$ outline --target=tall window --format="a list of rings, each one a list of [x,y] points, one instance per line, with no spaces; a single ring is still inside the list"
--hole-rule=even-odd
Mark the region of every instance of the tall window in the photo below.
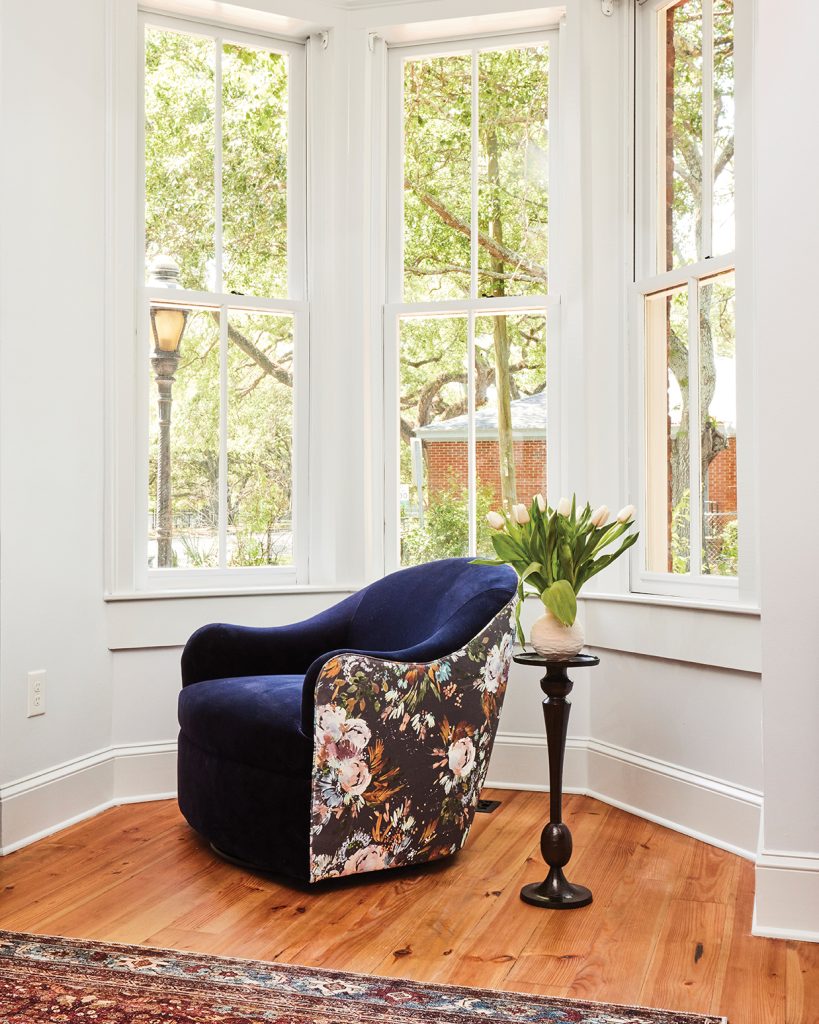
[[[441,557],[490,552],[485,513],[545,491],[547,460],[546,345],[548,295],[550,112],[554,104],[556,50],[551,33],[392,50],[390,54],[390,144],[389,301],[386,312],[388,398],[397,452],[388,462],[395,513],[388,525],[388,559],[406,565]]]
[[[737,498],[737,342],[735,310],[735,89],[733,0],[651,0],[637,8],[637,320],[641,328],[642,461],[640,482],[644,505],[642,542],[637,555],[636,589],[656,592],[711,594],[726,584],[736,586],[743,524]]]
[[[297,529],[300,490],[305,476],[296,453],[306,334],[304,282],[304,72],[301,46],[147,15],[143,21],[144,43],[144,355],[146,430],[143,517],[146,522],[144,558],[155,579],[178,580],[185,570],[215,574],[281,566],[292,575],[300,558]]]

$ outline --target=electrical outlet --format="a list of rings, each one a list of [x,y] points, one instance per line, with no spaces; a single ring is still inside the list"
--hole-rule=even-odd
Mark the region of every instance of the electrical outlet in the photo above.
[[[46,670],[36,670],[28,673],[27,678],[27,717],[31,718],[45,714],[46,707],[45,703],[46,697],[45,689],[46,679]]]

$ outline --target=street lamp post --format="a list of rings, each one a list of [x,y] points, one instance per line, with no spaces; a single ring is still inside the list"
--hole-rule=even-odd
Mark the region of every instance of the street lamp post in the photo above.
[[[185,307],[151,304],[150,313],[154,350],[151,361],[157,385],[158,395],[159,446],[157,470],[157,564],[161,569],[173,565],[172,548],[173,529],[172,516],[171,461],[171,441],[172,387],[180,358],[179,348],[185,328],[189,311]],[[151,268],[151,283],[172,289],[177,287],[181,268],[168,256],[159,256],[153,262]]]

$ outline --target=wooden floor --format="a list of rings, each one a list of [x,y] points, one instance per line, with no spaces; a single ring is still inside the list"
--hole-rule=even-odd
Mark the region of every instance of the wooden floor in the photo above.
[[[219,861],[186,825],[172,801],[117,808],[0,860],[0,928],[167,947],[435,981],[724,1014],[735,1024],[817,1024],[819,1020],[819,945],[750,937],[754,873],[751,863],[583,796],[566,798],[566,816],[576,843],[568,877],[592,887],[594,904],[578,911],[548,912],[523,904],[517,895],[522,884],[544,875],[537,844],[548,798],[542,793],[487,792],[503,802],[492,815],[479,815],[466,849],[455,858],[434,866],[299,889]]]

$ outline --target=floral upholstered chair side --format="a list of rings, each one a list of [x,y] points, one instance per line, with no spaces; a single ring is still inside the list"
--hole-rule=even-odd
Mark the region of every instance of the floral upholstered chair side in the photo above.
[[[431,861],[457,852],[466,841],[485,779],[506,688],[512,655],[515,597],[463,648],[429,664],[400,662],[346,652],[328,660],[316,681],[310,849],[310,881]]]

